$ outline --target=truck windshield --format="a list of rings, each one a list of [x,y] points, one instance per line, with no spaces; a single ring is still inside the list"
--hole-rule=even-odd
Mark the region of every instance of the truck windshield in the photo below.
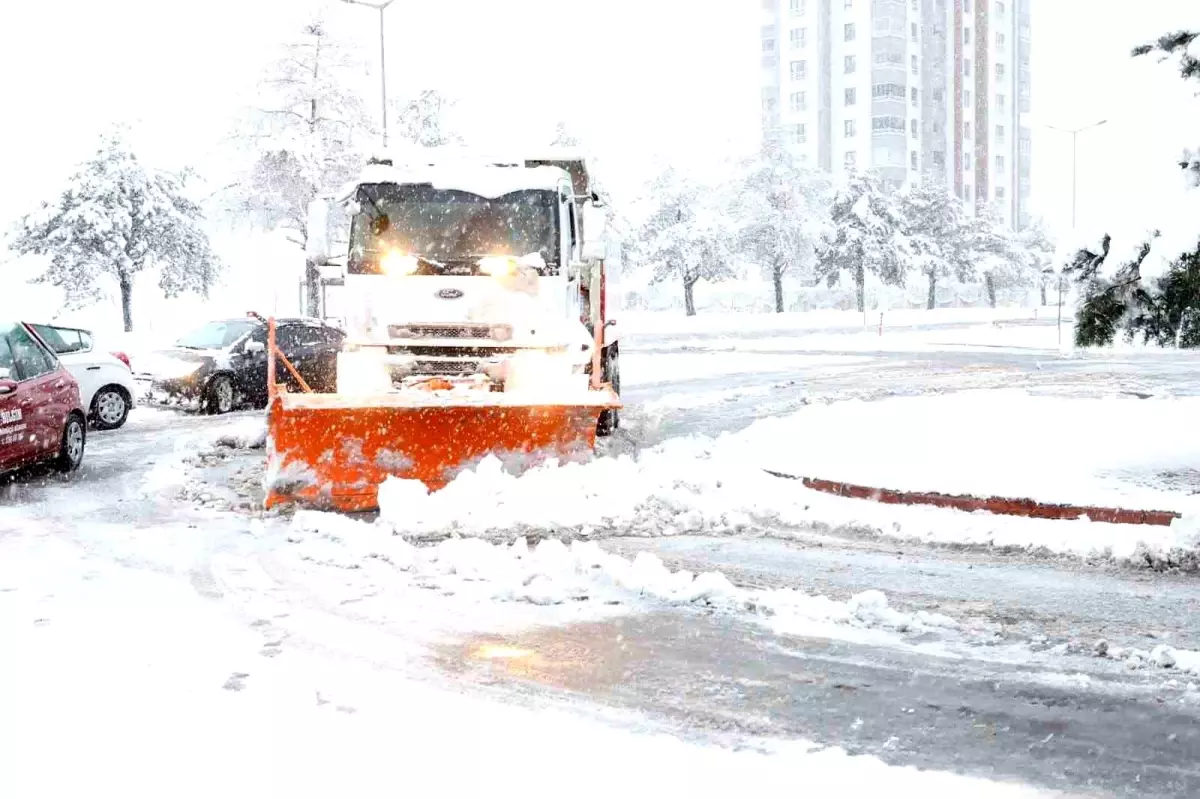
[[[557,193],[544,190],[520,190],[493,199],[464,191],[435,188],[429,185],[374,184],[361,186],[357,197],[362,209],[352,220],[348,273],[371,274],[379,272],[379,260],[388,251],[397,250],[422,256],[433,263],[470,268],[473,261],[484,255],[506,255],[521,256],[538,253],[551,269],[558,265]],[[387,225],[379,224],[384,216]]]

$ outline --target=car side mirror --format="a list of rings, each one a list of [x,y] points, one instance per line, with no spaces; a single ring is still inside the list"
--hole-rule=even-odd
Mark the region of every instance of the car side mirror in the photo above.
[[[262,353],[266,351],[266,345],[262,342],[254,340],[248,340],[243,347],[243,352],[248,355]]]

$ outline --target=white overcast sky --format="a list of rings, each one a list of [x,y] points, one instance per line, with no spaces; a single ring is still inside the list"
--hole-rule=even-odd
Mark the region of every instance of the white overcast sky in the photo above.
[[[629,182],[647,173],[658,155],[701,161],[754,141],[758,124],[758,0],[397,0],[388,12],[389,74],[393,96],[429,85],[461,97],[463,108],[502,138],[545,137],[563,117]],[[4,124],[0,147],[0,226],[48,192],[91,147],[98,131],[117,118],[140,121],[151,156],[168,164],[191,162],[207,166],[236,106],[283,38],[318,0],[0,0],[0,107]],[[1192,88],[1149,64],[1135,65],[1127,55],[1131,45],[1176,27],[1200,28],[1200,2],[1191,0],[1034,0],[1034,206],[1057,226],[1070,223],[1070,137],[1040,127],[1043,123],[1071,127],[1107,117],[1109,125],[1079,136],[1079,224],[1137,196],[1142,185],[1168,179],[1162,163],[1184,139],[1200,140]],[[329,13],[332,26],[360,39],[372,66],[377,58],[376,15],[367,9],[334,2]]]

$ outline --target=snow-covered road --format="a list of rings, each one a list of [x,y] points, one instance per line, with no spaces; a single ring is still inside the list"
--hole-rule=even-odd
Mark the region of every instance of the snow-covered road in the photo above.
[[[0,773],[0,796],[60,796],[81,784],[123,786],[126,795],[200,795],[206,787],[232,795],[389,794],[400,782],[430,795],[460,795],[519,780],[533,793],[775,795],[803,784],[806,795],[1007,796],[1058,790],[1073,795],[1192,796],[1200,792],[1200,622],[1200,589],[1193,576],[1139,570],[1112,558],[946,546],[960,517],[964,527],[987,523],[962,514],[937,517],[940,544],[873,532],[841,516],[802,525],[757,512],[700,536],[590,531],[595,543],[560,546],[544,528],[412,546],[392,534],[387,522],[306,513],[293,519],[253,509],[262,460],[259,413],[213,418],[138,409],[126,430],[92,434],[84,468],[70,480],[36,475],[0,485],[0,719]],[[1002,328],[954,324],[867,334],[810,330],[630,336],[624,345],[627,414],[607,454],[642,453],[690,434],[712,436],[827,402],[1003,388],[1056,397],[1122,397],[1133,404],[1200,395],[1196,357],[1140,351],[1062,359],[1049,324]],[[942,438],[961,436],[964,423],[1004,432],[1004,419],[946,419]],[[702,479],[694,465],[726,451],[706,444],[698,461],[678,461],[680,482]],[[1065,422],[1050,418],[1029,438],[1050,450]],[[220,762],[180,791],[169,775]],[[677,520],[718,506],[675,507],[666,508]],[[614,482],[604,488],[629,497],[631,486]]]

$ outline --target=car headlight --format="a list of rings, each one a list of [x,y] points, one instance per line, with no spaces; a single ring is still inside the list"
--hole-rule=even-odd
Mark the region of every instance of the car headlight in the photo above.
[[[384,274],[391,276],[401,276],[414,274],[419,268],[419,261],[417,257],[397,250],[393,250],[386,253],[380,261],[380,267]]]
[[[155,377],[172,380],[186,378],[192,376],[202,368],[203,362],[183,361],[165,361],[155,371]]]

